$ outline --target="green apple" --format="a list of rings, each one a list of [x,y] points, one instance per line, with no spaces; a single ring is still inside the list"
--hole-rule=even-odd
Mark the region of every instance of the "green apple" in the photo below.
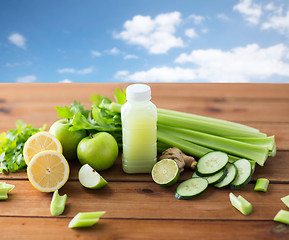
[[[77,154],[79,162],[83,165],[88,164],[97,171],[100,171],[108,169],[113,165],[118,155],[118,145],[114,137],[110,134],[106,132],[100,132],[93,135],[88,136],[80,141],[77,148]]]
[[[71,131],[69,130],[70,124],[66,119],[61,119],[52,124],[50,128],[49,132],[53,135],[61,142],[63,149],[63,154],[67,160],[72,160],[77,159],[77,146],[80,141],[81,140],[85,137],[87,136],[86,132],[85,130]]]
[[[107,183],[107,181],[87,163],[80,168],[78,176],[80,182],[84,187],[94,189],[98,189],[104,187]]]

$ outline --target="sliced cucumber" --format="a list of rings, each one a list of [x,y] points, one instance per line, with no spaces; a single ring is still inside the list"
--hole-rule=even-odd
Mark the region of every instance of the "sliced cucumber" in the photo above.
[[[225,178],[220,182],[216,184],[213,185],[218,188],[219,188],[227,186],[232,183],[235,179],[237,175],[237,169],[234,164],[230,163],[228,163],[225,168],[227,169],[227,174]]]
[[[222,170],[210,176],[204,177],[201,178],[203,178],[207,180],[208,182],[208,184],[212,185],[216,184],[220,182],[226,177],[227,173],[227,168],[223,168]],[[198,175],[196,171],[195,171],[193,175],[191,176],[193,177],[202,177],[200,176]]]
[[[237,175],[234,181],[230,184],[230,188],[234,190],[237,190],[242,188],[250,182],[252,175],[253,171],[252,170],[251,164],[248,160],[244,159],[241,159],[234,162],[234,164],[237,169]]]
[[[200,194],[205,191],[205,190],[208,186],[208,182],[206,179],[199,177],[193,177],[179,184],[176,190],[175,195],[176,198],[179,199],[183,200],[187,200],[199,195]]]
[[[207,176],[212,175],[218,172],[225,167],[228,162],[228,155],[225,153],[217,151],[213,151],[206,154],[202,157],[199,160],[196,167],[197,174],[200,176]]]

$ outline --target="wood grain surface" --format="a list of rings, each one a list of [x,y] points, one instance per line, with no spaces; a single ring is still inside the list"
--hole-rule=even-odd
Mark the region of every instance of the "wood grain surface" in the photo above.
[[[232,191],[228,188],[216,189],[210,186],[205,193],[193,200],[178,200],[174,198],[175,185],[169,188],[164,188],[153,183],[150,174],[126,174],[122,171],[120,155],[112,168],[101,173],[110,184],[99,190],[89,190],[82,187],[78,181],[78,170],[81,165],[77,162],[70,162],[71,173],[68,182],[60,190],[60,194],[68,194],[66,207],[63,215],[57,217],[51,216],[49,209],[52,194],[38,192],[28,181],[26,172],[12,173],[8,175],[0,175],[0,180],[16,185],[6,201],[0,201],[0,211],[1,239],[194,239],[198,238],[207,239],[289,239],[289,226],[272,221],[279,209],[289,210],[279,199],[289,194],[289,84],[179,84],[173,83],[165,84],[149,84],[152,88],[153,102],[159,107],[224,119],[246,124],[276,137],[277,149],[276,157],[268,159],[264,167],[257,166],[251,182],[242,190],[234,191],[235,194],[240,194],[252,203],[254,209],[251,215],[244,216],[231,206],[228,195]],[[112,98],[114,90],[118,87],[124,89],[129,83],[43,84],[8,84],[0,84],[0,132],[14,128],[16,120],[22,120],[37,127],[47,124],[47,130],[53,122],[59,119],[54,107],[69,105],[75,100],[79,101],[89,108],[90,104],[89,96],[94,92]],[[79,212],[105,210],[106,213],[96,225],[87,229],[68,229],[68,222]],[[269,178],[270,183],[267,193],[253,191],[255,180],[261,177]],[[192,176],[192,171],[187,170],[181,175],[180,182]]]

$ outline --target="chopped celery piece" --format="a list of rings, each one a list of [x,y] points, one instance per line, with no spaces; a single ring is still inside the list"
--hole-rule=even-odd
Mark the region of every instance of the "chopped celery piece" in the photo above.
[[[231,127],[231,126],[224,124],[216,124],[202,120],[197,120],[188,118],[184,118],[176,116],[169,115],[158,113],[158,124],[161,124],[169,126],[176,127],[184,128],[207,133],[219,136],[226,137],[250,137],[254,138],[261,137],[266,137],[266,134],[249,130],[242,128]]]
[[[232,193],[230,193],[229,196],[230,200],[232,205],[243,214],[245,215],[249,215],[252,212],[253,208],[251,203],[247,201],[247,200],[240,195],[237,197]]]
[[[265,178],[261,178],[257,179],[254,189],[254,191],[259,191],[266,192],[268,188],[269,182],[269,180]]]
[[[219,119],[208,117],[198,115],[187,113],[171,110],[166,109],[158,108],[158,113],[185,118],[188,118],[194,120],[198,120],[206,122],[209,124],[217,124],[230,126],[232,128],[243,129],[248,130],[254,132],[259,132],[259,130],[255,128],[249,127],[249,126],[233,122]]]
[[[282,198],[281,197],[281,201],[289,208],[289,195],[286,196]]]
[[[62,196],[61,197],[58,193],[58,190],[56,190],[53,194],[52,200],[50,206],[50,211],[52,215],[57,216],[62,214],[65,208],[66,198],[67,200],[67,195],[65,194]]]
[[[289,224],[289,211],[281,210],[276,214],[275,218],[274,216],[274,221],[280,222],[285,224]]]
[[[96,222],[98,222],[100,217],[104,214],[105,214],[105,211],[99,211],[97,212],[82,212],[77,214],[70,222],[68,227],[70,228],[85,227],[89,227],[93,226]]]
[[[260,146],[242,142],[209,134],[187,129],[173,127],[169,126],[165,126],[159,123],[158,128],[158,132],[162,131],[167,133],[168,135],[177,137],[202,146],[208,148],[215,150],[223,151],[227,153],[232,155],[246,158],[256,161],[259,165],[263,166],[268,156],[268,151],[267,147]]]
[[[15,186],[11,184],[8,184],[4,182],[0,182],[0,200],[7,200],[8,198],[8,192],[12,190]]]

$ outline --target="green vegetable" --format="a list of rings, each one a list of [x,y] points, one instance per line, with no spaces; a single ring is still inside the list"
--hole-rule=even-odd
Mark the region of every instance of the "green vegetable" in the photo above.
[[[251,164],[248,160],[244,159],[241,159],[234,162],[234,164],[237,170],[237,175],[233,182],[231,182],[230,187],[231,189],[236,190],[240,189],[247,185],[250,181],[253,173],[252,169]]]
[[[274,216],[274,221],[280,222],[285,224],[289,224],[289,211],[281,210],[276,214],[275,218]]]
[[[67,199],[67,195],[65,194],[62,196],[61,197],[58,193],[58,190],[55,190],[53,194],[52,200],[50,206],[50,211],[53,216],[57,216],[62,214],[65,208],[65,204]]]
[[[11,184],[8,184],[4,182],[0,182],[0,200],[7,200],[8,198],[8,192],[12,190],[15,186]]]
[[[256,161],[259,165],[263,166],[268,156],[268,151],[267,147],[256,145],[251,144],[230,139],[205,133],[187,129],[168,126],[165,126],[159,123],[158,127],[158,131],[162,131],[168,134],[202,146],[216,150],[223,151],[227,153],[231,154],[235,156],[247,158]]]
[[[118,102],[117,103],[113,102],[109,99],[103,96],[96,94],[91,95],[90,99],[93,103],[91,109],[92,110],[85,110],[83,105],[76,101],[69,107],[68,106],[62,107],[55,106],[58,116],[58,117],[65,118],[69,121],[71,125],[69,129],[71,131],[83,130],[87,130],[88,134],[93,134],[97,132],[108,132],[112,134],[120,146],[122,141],[122,132],[120,111],[123,100],[123,93],[119,90],[115,92],[115,96]]]
[[[265,178],[261,178],[257,179],[254,189],[254,191],[259,191],[266,192],[268,188],[269,182],[269,180]]]
[[[176,189],[175,196],[175,198],[182,200],[188,200],[193,198],[199,195],[204,192],[207,188],[208,186],[208,182],[206,179],[199,177],[193,177],[180,183]]]
[[[77,214],[70,222],[68,227],[70,228],[85,227],[89,227],[93,226],[96,222],[98,222],[100,217],[104,214],[105,214],[105,211],[99,211],[97,212],[82,212]]]
[[[219,136],[226,137],[266,137],[266,134],[258,132],[242,127],[240,128],[231,126],[231,124],[218,123],[214,123],[211,121],[208,122],[203,119],[204,120],[197,120],[193,118],[182,117],[173,115],[165,114],[161,112],[158,109],[158,123],[164,124],[165,125],[174,127],[185,128],[201,132],[212,134]]]
[[[282,198],[281,197],[281,201],[289,208],[289,195],[286,196]]]
[[[249,215],[252,212],[253,208],[250,202],[249,202],[244,198],[240,195],[237,197],[232,193],[230,193],[229,196],[230,200],[232,205],[243,214],[245,215]]]
[[[228,154],[230,163],[232,163],[241,158],[245,158],[249,160],[253,169],[256,161],[262,167],[269,156],[275,156],[276,152],[276,148],[274,136],[268,136],[255,128],[229,121],[207,117],[197,115],[159,108],[158,111],[157,135],[158,141],[158,152],[161,152],[170,147],[177,147],[185,153],[192,156],[199,158],[211,151],[222,151]],[[116,89],[114,92],[115,103],[106,97],[96,94],[91,95],[92,107],[88,115],[78,102],[73,109],[67,106],[63,108],[56,107],[60,117],[70,119],[71,123],[70,131],[84,129],[93,134],[100,131],[106,131],[112,134],[117,141],[119,146],[122,147],[122,129],[120,112],[122,104],[126,103],[125,90]]]
[[[12,129],[6,132],[0,133],[0,173],[4,173],[15,172],[19,170],[25,170],[27,166],[24,159],[23,154],[23,148],[25,143],[29,137],[38,132],[45,129],[46,125],[45,125],[40,129],[36,129],[31,125],[26,124],[21,121],[16,121],[16,129]]]
[[[213,151],[206,154],[199,159],[197,163],[196,170],[197,174],[200,176],[209,176],[215,174],[224,168],[228,162],[228,155],[225,153],[217,151]]]

